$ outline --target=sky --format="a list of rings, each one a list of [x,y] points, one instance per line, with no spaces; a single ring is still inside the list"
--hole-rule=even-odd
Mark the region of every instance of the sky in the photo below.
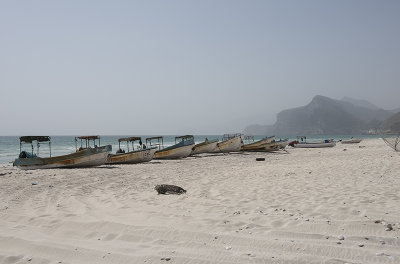
[[[400,1],[343,1],[258,1],[254,0],[246,1],[186,1],[40,1],[0,1],[0,135],[83,135],[90,134],[113,135],[141,135],[216,134],[240,132],[249,124],[273,124],[277,113],[285,109],[305,105],[317,94],[337,99],[345,96],[369,101],[385,109],[400,108]]]

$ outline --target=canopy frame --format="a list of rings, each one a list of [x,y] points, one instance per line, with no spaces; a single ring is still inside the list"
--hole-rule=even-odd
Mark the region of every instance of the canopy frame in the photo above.
[[[37,156],[39,156],[39,150],[41,141],[42,142],[48,142],[49,146],[49,154],[51,158],[51,137],[49,136],[22,136],[18,139],[20,139],[20,154],[22,151],[22,147],[24,143],[27,143],[31,145],[31,153],[33,158],[34,152],[34,147],[33,142],[36,141],[37,152]]]
[[[162,136],[156,136],[154,137],[146,138],[146,144],[150,147],[154,146],[158,147],[158,148],[160,151],[163,147],[164,149],[163,138]],[[154,141],[157,140],[157,143],[154,143],[153,145],[152,141]]]
[[[95,149],[97,147],[96,142],[97,139],[98,141],[99,146],[101,145],[100,138],[101,137],[97,135],[93,135],[91,136],[81,136],[75,137],[76,152],[77,151],[80,149],[84,149],[83,140],[85,143],[86,148],[90,148],[90,141],[93,141],[93,145]],[[80,140],[80,145],[81,145],[79,149],[78,148],[78,140]]]

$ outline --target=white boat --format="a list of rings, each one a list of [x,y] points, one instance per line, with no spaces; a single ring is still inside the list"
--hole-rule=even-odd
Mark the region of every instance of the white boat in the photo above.
[[[353,144],[360,143],[362,140],[359,138],[352,138],[348,140],[342,140],[341,143],[344,144]]]
[[[195,145],[190,155],[195,155],[205,153],[211,153],[215,150],[218,143],[218,139],[212,140],[208,140],[206,137],[205,141]]]
[[[326,140],[314,142],[307,142],[305,136],[301,136],[296,138],[298,139],[287,144],[296,148],[317,148],[332,147],[336,146],[336,143],[332,140]]]
[[[118,139],[119,144],[119,148],[115,154],[110,154],[107,159],[106,164],[132,164],[146,162],[151,161],[153,158],[155,153],[158,149],[154,147],[147,148],[142,142],[140,137],[130,137],[126,138],[122,138]],[[121,149],[121,142],[127,142],[127,153]],[[139,141],[139,145],[135,149],[134,142]],[[132,145],[132,151],[129,151],[129,143],[133,144]]]
[[[300,143],[294,144],[294,147],[297,148],[320,148],[329,147],[333,147],[337,144],[334,142],[314,142],[310,143]]]
[[[154,156],[154,159],[175,159],[184,158],[188,157],[191,153],[194,146],[195,146],[194,141],[194,137],[191,135],[184,135],[186,136],[175,137],[175,145],[169,147],[163,148],[163,137],[158,137],[146,138],[146,142],[150,147],[157,146],[158,148]],[[152,141],[157,140],[157,143],[153,144]]]
[[[20,138],[20,154],[18,159],[13,162],[13,166],[16,166],[23,170],[40,169],[67,168],[91,167],[105,164],[106,160],[112,149],[112,145],[100,146],[96,145],[96,140],[97,138],[100,145],[100,136],[84,136],[75,138],[76,146],[76,152],[70,154],[51,157],[51,144],[50,137],[46,136],[25,136]],[[49,142],[50,156],[45,158],[39,157],[39,148],[41,142]],[[22,143],[30,143],[32,152],[22,151]],[[36,155],[34,152],[33,142],[36,142],[37,146]],[[77,140],[81,139],[81,147],[77,149]],[[94,146],[90,147],[90,140],[93,140]],[[86,145],[82,146],[82,140],[86,140]]]
[[[238,152],[240,151],[243,144],[242,135],[237,134],[233,136],[229,135],[225,135],[224,134],[223,141],[218,143],[214,151],[214,153],[221,153]]]

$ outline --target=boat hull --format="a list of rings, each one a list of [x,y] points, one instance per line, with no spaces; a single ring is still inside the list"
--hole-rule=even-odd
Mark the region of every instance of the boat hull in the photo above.
[[[174,159],[185,158],[189,156],[190,155],[195,144],[189,144],[191,145],[181,146],[176,148],[160,150],[155,153],[154,158],[155,159]]]
[[[195,145],[192,152],[191,151],[191,155],[195,155],[205,153],[211,153],[215,150],[218,143],[218,141],[214,141],[216,142],[211,142],[207,144],[202,144],[205,142]],[[203,145],[200,145],[201,144]]]
[[[138,150],[126,153],[118,154],[110,154],[107,159],[106,164],[133,164],[151,161],[153,159],[154,155],[157,150],[157,148],[150,148],[148,149]]]
[[[297,148],[320,148],[329,147],[333,147],[337,144],[334,142],[329,142],[325,143],[302,143],[294,144],[294,147]]]
[[[273,135],[272,137],[268,137],[253,143],[247,144],[242,146],[242,151],[251,151],[255,149],[259,148],[266,144],[271,143],[275,138]]]
[[[361,142],[361,139],[351,139],[349,140],[342,140],[341,143],[344,144],[356,144]]]
[[[274,142],[266,143],[260,146],[257,146],[252,148],[248,148],[245,150],[244,151],[242,147],[242,151],[261,152],[268,152],[277,151],[281,149],[283,149],[288,145],[288,141],[286,140],[282,141],[278,141]]]
[[[19,158],[14,161],[13,166],[16,166],[24,170],[42,169],[65,168],[75,168],[88,167],[99,166],[105,164],[106,160],[112,149],[111,145],[110,145],[100,147],[84,149],[70,154],[59,156],[44,158],[39,157],[27,158]]]
[[[221,153],[238,152],[240,151],[243,144],[242,142],[242,138],[240,137],[236,137],[231,139],[223,141],[217,144],[216,149],[215,147],[214,153]]]

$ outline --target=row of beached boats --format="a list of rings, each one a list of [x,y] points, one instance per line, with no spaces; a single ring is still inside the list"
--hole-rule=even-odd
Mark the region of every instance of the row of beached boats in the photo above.
[[[70,154],[52,157],[51,154],[51,138],[48,136],[28,136],[20,137],[20,152],[19,156],[12,164],[22,169],[68,168],[97,166],[105,164],[131,164],[151,161],[153,159],[178,159],[190,156],[208,153],[225,153],[245,151],[256,152],[270,152],[285,149],[287,145],[297,148],[317,148],[332,147],[336,145],[335,141],[331,139],[312,142],[307,141],[306,136],[299,136],[296,140],[289,143],[288,139],[275,141],[275,136],[267,137],[257,141],[251,136],[244,136],[241,134],[225,134],[221,142],[217,139],[210,140],[206,138],[202,143],[195,144],[194,135],[189,135],[179,136],[175,138],[175,145],[164,147],[163,136],[146,138],[145,144],[140,137],[127,137],[118,139],[118,149],[115,154],[111,154],[112,149],[112,145],[101,146],[100,136],[85,136],[75,137],[75,143],[76,151]],[[50,157],[39,157],[40,144],[49,143]],[[343,144],[361,143],[361,139],[354,138],[340,141]],[[31,151],[22,151],[22,145],[27,143],[31,145]],[[126,151],[121,148],[121,143],[126,144]],[[36,154],[34,151],[34,142],[36,145]]]
[[[52,157],[51,154],[51,138],[48,136],[28,136],[20,137],[20,153],[18,158],[13,162],[13,166],[16,166],[22,169],[66,168],[98,166],[104,164],[130,164],[147,162],[153,159],[176,159],[185,158],[192,155],[197,155],[207,153],[225,153],[245,151],[275,151],[286,148],[289,140],[282,140],[276,141],[274,136],[255,141],[253,137],[245,137],[240,134],[225,134],[221,142],[217,139],[210,140],[206,138],[204,142],[196,144],[192,135],[179,136],[175,138],[175,145],[164,147],[163,136],[146,138],[145,144],[140,137],[127,137],[118,139],[118,149],[115,154],[111,154],[112,149],[112,145],[101,146],[100,136],[85,136],[75,137],[75,143],[76,151],[70,154]],[[39,148],[42,143],[49,143],[50,157],[39,157]],[[22,145],[27,143],[31,145],[31,151],[22,151]],[[121,143],[126,143],[126,151],[121,148]],[[34,143],[37,145],[36,154],[34,151]]]

